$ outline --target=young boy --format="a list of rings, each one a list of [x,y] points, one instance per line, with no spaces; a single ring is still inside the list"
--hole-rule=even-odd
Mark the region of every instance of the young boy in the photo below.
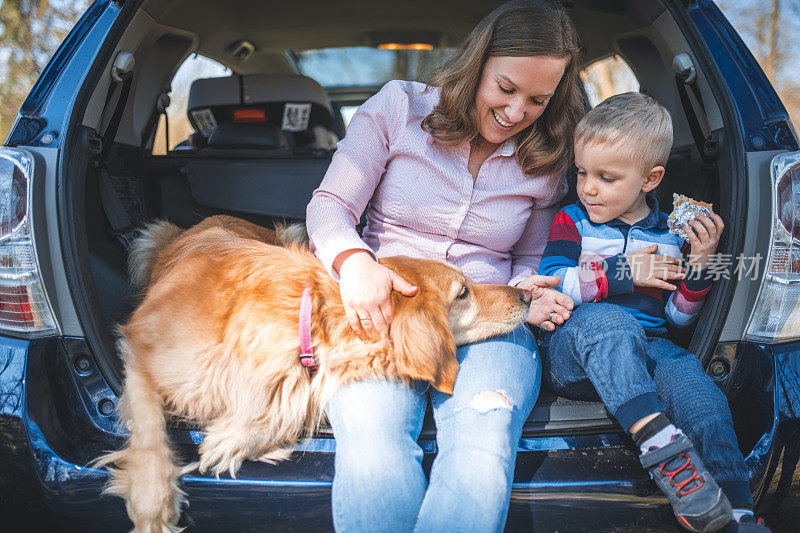
[[[559,289],[573,299],[576,306],[569,319],[543,338],[544,376],[556,392],[571,398],[600,399],[641,450],[640,461],[669,499],[679,523],[691,531],[719,530],[763,532],[770,531],[754,519],[747,472],[737,443],[726,398],[706,374],[698,359],[666,338],[666,321],[680,328],[693,323],[712,284],[705,272],[717,247],[724,225],[719,215],[699,216],[685,227],[688,242],[668,232],[667,219],[650,193],[661,183],[672,144],[672,125],[669,113],[652,98],[638,93],[626,93],[606,99],[582,119],[575,131],[578,202],[557,212],[539,268],[539,274],[562,277]],[[685,264],[681,256],[687,245],[690,253]]]

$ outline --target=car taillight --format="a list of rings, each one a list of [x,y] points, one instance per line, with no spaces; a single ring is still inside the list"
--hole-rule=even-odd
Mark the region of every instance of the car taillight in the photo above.
[[[8,333],[30,337],[47,335],[57,333],[56,323],[42,283],[34,243],[31,209],[31,181],[33,174],[33,160],[29,154],[21,150],[9,148],[0,148],[0,334]]]
[[[775,342],[786,341],[800,338],[800,151],[778,155],[774,158],[771,165],[773,216],[769,254],[766,259],[766,269],[755,305],[746,330],[745,338],[757,342]]]

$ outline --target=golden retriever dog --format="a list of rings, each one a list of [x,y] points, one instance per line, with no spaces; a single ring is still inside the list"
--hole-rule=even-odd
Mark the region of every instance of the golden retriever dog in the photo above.
[[[397,256],[379,261],[420,288],[413,297],[392,293],[393,319],[390,328],[371,340],[359,340],[347,321],[337,285],[308,247],[300,245],[274,246],[306,238],[297,226],[268,230],[232,217],[216,216],[186,231],[164,221],[149,225],[135,242],[131,254],[131,276],[146,289],[142,300],[126,325],[120,327],[118,347],[124,362],[125,380],[119,415],[131,434],[123,448],[97,459],[97,465],[115,464],[106,491],[126,499],[128,513],[138,532],[178,531],[177,523],[185,495],[178,487],[178,477],[199,465],[177,466],[166,430],[166,417],[172,416],[198,423],[207,433],[200,447],[199,471],[235,474],[245,459],[273,462],[287,458],[299,439],[317,430],[327,401],[341,386],[361,379],[424,380],[442,392],[452,393],[458,369],[455,347],[511,331],[523,323],[528,313],[530,294],[513,287],[470,283],[458,269],[442,261]],[[314,372],[300,363],[299,307],[306,286],[312,296],[310,328],[317,368]]]

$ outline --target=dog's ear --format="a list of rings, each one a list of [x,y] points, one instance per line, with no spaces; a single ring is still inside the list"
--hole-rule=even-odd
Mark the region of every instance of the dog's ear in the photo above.
[[[439,391],[452,394],[459,367],[455,354],[456,350],[455,342],[449,324],[447,312],[442,302],[435,301],[426,291],[422,290],[414,297],[406,297],[396,292],[392,292],[393,318],[389,332],[395,359],[401,374],[408,377],[427,381]]]

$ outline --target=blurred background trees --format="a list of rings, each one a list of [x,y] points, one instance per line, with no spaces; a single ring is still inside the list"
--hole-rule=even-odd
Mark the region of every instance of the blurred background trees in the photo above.
[[[0,138],[4,139],[23,100],[60,43],[92,0],[0,0]],[[800,0],[717,0],[718,5],[758,60],[786,107],[796,128],[800,130],[800,67],[797,59],[800,55],[800,43],[796,37],[800,32]],[[612,94],[626,90],[636,90],[639,85],[623,60],[613,57],[591,65],[581,74],[591,101],[595,103]],[[205,75],[217,75],[214,67],[198,61],[196,73],[183,72],[173,81],[188,80]],[[173,103],[181,99],[173,82]],[[177,130],[174,138],[171,131],[171,145],[182,138]]]
[[[4,138],[10,127],[22,102],[54,52],[88,5],[88,0],[3,0],[0,4],[0,81],[0,134]]]
[[[717,0],[718,6],[740,35],[756,59],[775,88],[791,117],[796,129],[800,132],[800,61],[800,45],[797,36],[800,31],[800,0],[760,0],[755,2],[744,0]]]

